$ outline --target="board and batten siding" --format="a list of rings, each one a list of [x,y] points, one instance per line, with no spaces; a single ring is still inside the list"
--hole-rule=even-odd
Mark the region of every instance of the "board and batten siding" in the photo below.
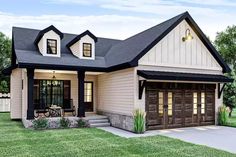
[[[11,119],[21,119],[22,113],[22,69],[17,68],[17,69],[12,70],[12,71],[10,79],[10,89],[11,97],[10,104],[11,102],[10,111],[10,115]]]
[[[177,69],[185,68],[186,69],[191,69],[190,72],[194,69],[199,70],[206,70],[218,72],[219,71],[223,71],[221,67],[214,58],[199,38],[186,21],[184,20],[171,31],[158,43],[148,52],[139,60],[139,65],[144,66],[148,66],[169,67],[173,67]],[[186,29],[189,28],[193,38],[192,40],[183,42],[181,38],[185,36]]]
[[[135,77],[134,68],[128,68],[130,69],[120,70],[118,71],[101,74],[98,77],[98,110],[101,111],[109,112],[114,113],[126,115],[132,115],[134,108],[135,87]]]

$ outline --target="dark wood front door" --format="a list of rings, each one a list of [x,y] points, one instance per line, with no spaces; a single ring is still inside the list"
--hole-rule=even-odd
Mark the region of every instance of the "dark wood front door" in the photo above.
[[[147,83],[146,90],[146,100],[147,122],[147,129],[159,129],[174,128],[192,126],[205,125],[210,124],[214,124],[215,120],[214,121],[215,115],[214,117],[215,109],[215,85],[210,84],[210,85],[197,84],[165,83]]]

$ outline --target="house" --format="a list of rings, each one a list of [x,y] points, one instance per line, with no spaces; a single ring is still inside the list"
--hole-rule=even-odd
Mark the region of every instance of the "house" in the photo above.
[[[29,120],[34,119],[36,106],[46,106],[57,105],[64,108],[68,107],[68,100],[72,100],[76,110],[76,116],[83,117],[88,113],[95,113],[108,116],[112,126],[118,127],[127,130],[133,130],[133,119],[132,114],[135,109],[140,109],[146,112],[146,121],[147,129],[158,129],[206,125],[211,125],[217,123],[217,114],[218,108],[222,103],[222,92],[225,83],[233,81],[223,74],[231,71],[230,69],[187,11],[155,26],[124,40],[119,40],[97,37],[88,30],[78,35],[63,33],[52,25],[47,28],[42,30],[14,27],[12,33],[12,65],[3,72],[11,75],[11,119],[25,119]]]

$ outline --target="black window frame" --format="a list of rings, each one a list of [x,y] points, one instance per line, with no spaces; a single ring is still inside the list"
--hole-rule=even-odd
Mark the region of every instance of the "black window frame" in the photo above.
[[[90,43],[83,43],[83,57],[92,57],[92,44]],[[90,55],[89,56],[85,55],[84,51],[85,53],[85,45],[89,45],[90,47],[90,54],[89,52]],[[87,49],[86,51],[88,51]]]
[[[47,54],[53,55],[57,55],[58,54],[57,49],[57,40],[55,39],[47,39]],[[49,46],[49,41],[54,41],[55,43],[55,48],[54,46],[55,50],[55,53],[50,53],[50,50],[51,46]]]
[[[93,103],[93,89],[94,91],[93,86],[93,82],[91,81],[84,81],[84,102],[91,103]],[[91,95],[87,95],[85,91],[87,90],[86,87],[85,83],[86,85],[87,83],[91,84]],[[91,101],[88,102],[88,100],[87,102],[85,97],[87,96],[91,96]]]
[[[62,81],[62,91],[61,93],[63,97],[63,101],[61,105],[63,106],[60,106],[64,108],[67,105],[64,103],[68,103],[71,98],[71,80],[60,80],[42,79],[34,79],[34,92],[36,91],[39,93],[34,93],[34,106],[35,105],[38,103],[39,106],[45,105],[45,107],[50,107],[50,106],[52,103],[53,96],[52,92],[53,88],[52,82],[55,81]],[[50,86],[45,86],[46,88],[46,92],[44,96],[46,97],[42,98],[44,97],[41,95],[42,90],[41,87],[43,87],[42,82],[43,84],[43,80],[47,85],[47,82],[50,82]],[[65,99],[65,88],[69,88],[68,93],[67,93],[69,98]],[[43,101],[44,101],[43,99],[45,98],[46,101],[44,105]],[[67,108],[70,108],[69,104]],[[68,84],[64,83],[67,81]],[[35,88],[35,87],[39,86],[37,87],[39,88]],[[48,102],[48,98],[50,99]],[[67,85],[69,86],[64,86]],[[49,91],[48,89],[49,87]],[[35,99],[35,95],[36,97]]]

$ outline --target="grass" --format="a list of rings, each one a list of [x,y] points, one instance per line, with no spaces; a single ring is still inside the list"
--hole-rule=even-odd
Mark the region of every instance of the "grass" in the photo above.
[[[232,115],[233,116],[229,117],[227,124],[228,122],[227,126],[229,126],[236,127],[236,109],[234,109],[232,113]]]
[[[23,128],[21,122],[11,121],[8,113],[0,113],[0,156],[5,157],[15,156],[22,157],[47,157],[52,156],[63,157],[86,156],[130,156],[134,157],[149,156],[174,157],[180,156],[181,157],[205,157],[203,156],[225,157],[236,156],[233,154],[203,146],[191,144],[178,140],[161,136],[134,138],[128,139],[119,137],[101,130],[93,128],[75,129],[66,129],[52,130],[36,131]]]

